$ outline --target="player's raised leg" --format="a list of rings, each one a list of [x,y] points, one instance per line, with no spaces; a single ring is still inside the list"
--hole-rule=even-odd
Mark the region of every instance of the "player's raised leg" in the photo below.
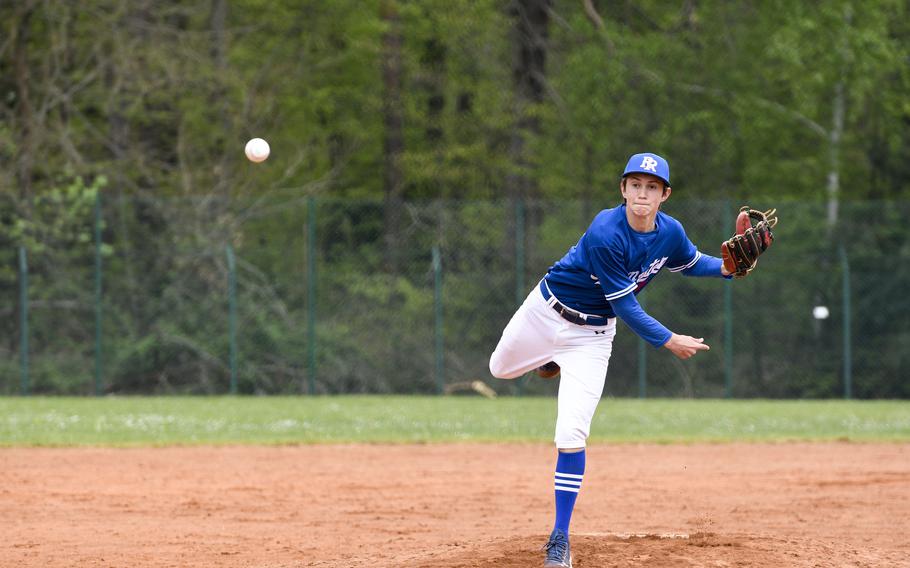
[[[535,286],[507,325],[497,346],[490,358],[489,367],[493,376],[503,379],[514,379],[552,360],[554,356],[555,342],[557,334],[567,324],[548,305]]]

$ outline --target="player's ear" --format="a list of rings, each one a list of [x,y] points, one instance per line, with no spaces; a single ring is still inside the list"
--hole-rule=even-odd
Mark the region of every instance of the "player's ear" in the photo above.
[[[666,185],[663,192],[662,196],[661,201],[662,202],[666,201],[669,197],[672,191],[672,190],[671,186],[667,185]]]

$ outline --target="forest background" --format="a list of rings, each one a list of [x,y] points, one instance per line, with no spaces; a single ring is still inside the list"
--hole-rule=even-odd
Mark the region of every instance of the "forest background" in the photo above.
[[[910,25],[907,2],[520,0],[334,0],[330,1],[0,0],[0,325],[0,392],[156,393],[432,392],[480,378],[501,392],[548,392],[552,385],[496,382],[486,372],[486,359],[516,304],[577,237],[598,210],[618,204],[618,178],[629,154],[649,149],[670,159],[674,192],[665,209],[681,220],[700,249],[715,255],[738,206],[777,207],[782,218],[777,245],[755,275],[731,285],[666,276],[641,295],[649,311],[679,332],[704,335],[718,348],[690,365],[642,348],[628,329],[617,340],[607,391],[615,395],[653,394],[673,396],[908,397],[910,388],[903,374],[910,363],[910,287],[908,214],[910,210]],[[269,140],[273,154],[263,165],[246,162],[242,144],[255,135]],[[830,319],[811,318],[816,305],[831,306]]]

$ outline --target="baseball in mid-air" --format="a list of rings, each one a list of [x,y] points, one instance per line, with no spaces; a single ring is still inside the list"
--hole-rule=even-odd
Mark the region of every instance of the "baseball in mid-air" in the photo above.
[[[829,310],[826,306],[820,305],[813,308],[813,317],[818,320],[828,319],[829,315]]]
[[[247,143],[245,147],[245,154],[250,161],[257,163],[264,161],[269,157],[270,151],[270,146],[263,138],[252,138]]]

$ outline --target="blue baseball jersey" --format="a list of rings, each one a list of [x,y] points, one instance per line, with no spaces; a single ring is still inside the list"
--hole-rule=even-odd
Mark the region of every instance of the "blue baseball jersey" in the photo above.
[[[609,302],[630,293],[637,294],[665,267],[673,273],[693,267],[702,255],[686,235],[681,223],[669,215],[659,211],[655,220],[655,229],[647,233],[640,233],[632,229],[627,221],[625,204],[615,208],[603,210],[596,216],[587,230],[565,256],[552,266],[545,277],[549,289],[564,305],[587,314],[616,317]]]

